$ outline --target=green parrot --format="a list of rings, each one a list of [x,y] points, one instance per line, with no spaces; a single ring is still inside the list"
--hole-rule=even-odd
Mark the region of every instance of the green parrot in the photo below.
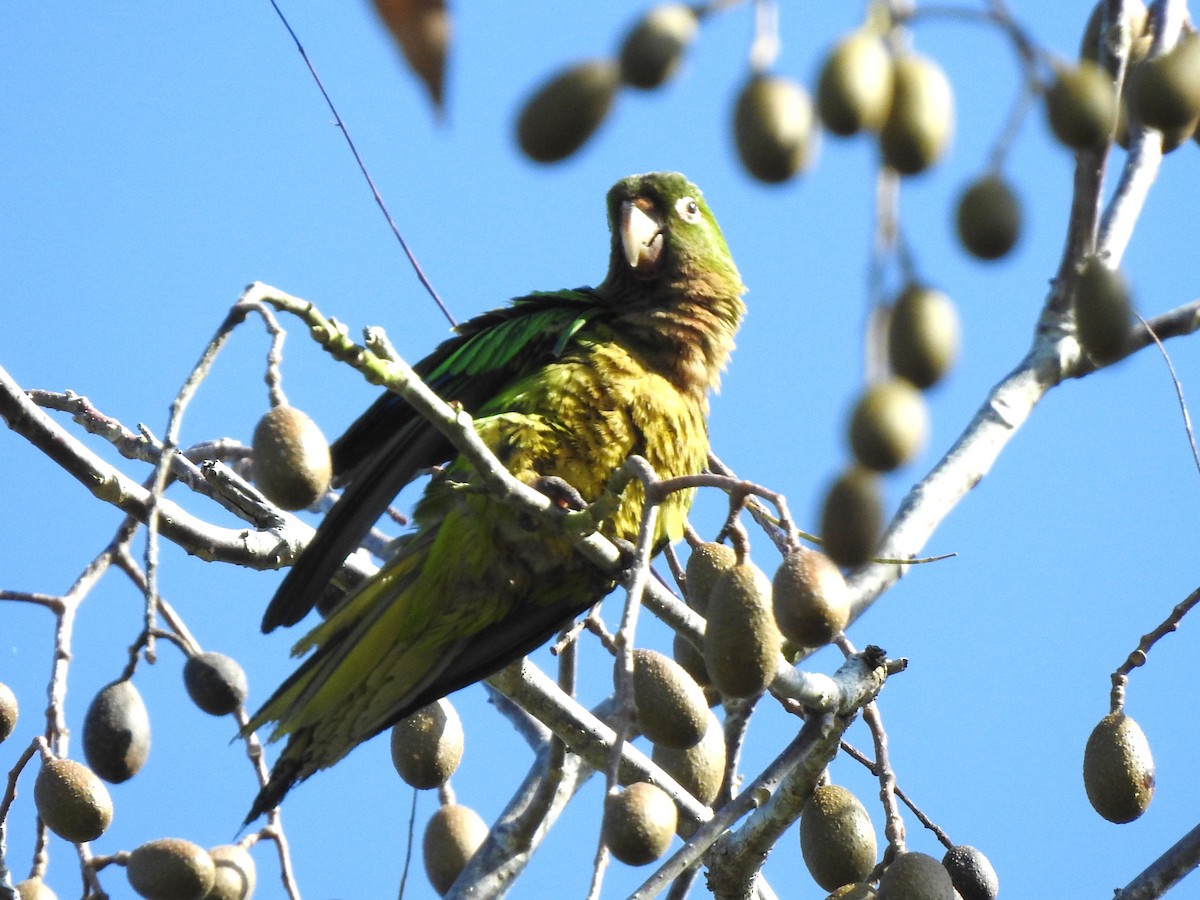
[[[520,512],[479,487],[479,477],[442,435],[396,394],[382,395],[333,446],[334,470],[347,486],[264,612],[263,631],[296,623],[312,609],[340,567],[406,483],[439,464],[412,513],[413,526],[380,571],[362,583],[294,648],[295,655],[310,654],[248,723],[246,733],[274,721],[273,741],[287,736],[287,743],[246,821],[276,806],[291,787],[417,709],[490,674],[531,651],[614,588],[613,577],[582,558],[563,529]],[[617,181],[606,197],[612,245],[607,276],[597,287],[532,294],[464,323],[414,369],[447,401],[458,402],[472,415],[479,436],[514,476],[570,505],[598,499],[615,469],[633,454],[642,455],[662,478],[702,472],[706,468],[708,393],[716,388],[744,311],[743,285],[724,238],[700,191],[679,173],[649,173]],[[635,482],[599,529],[610,538],[632,541],[637,537],[644,491]],[[655,546],[681,538],[692,494],[677,491],[661,506]]]

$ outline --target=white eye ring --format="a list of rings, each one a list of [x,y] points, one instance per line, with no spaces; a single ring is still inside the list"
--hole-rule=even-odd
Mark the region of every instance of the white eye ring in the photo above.
[[[677,213],[685,222],[692,223],[698,223],[701,219],[701,213],[697,201],[691,197],[683,197],[676,201],[675,208]]]

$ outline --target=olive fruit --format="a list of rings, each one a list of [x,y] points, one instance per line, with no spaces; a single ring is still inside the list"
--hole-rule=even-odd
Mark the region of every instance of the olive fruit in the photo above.
[[[987,857],[975,847],[968,845],[955,845],[944,855],[942,863],[949,873],[955,889],[963,900],[996,900],[999,892],[999,881],[995,871]]]
[[[895,58],[892,102],[880,136],[880,148],[884,162],[903,175],[919,174],[940,159],[949,146],[954,124],[953,94],[951,86],[942,69],[932,60],[916,54],[905,54]]]
[[[669,847],[677,826],[677,811],[673,800],[660,788],[648,782],[635,782],[618,793],[606,796],[602,830],[604,840],[615,859],[629,865],[638,866],[647,864],[661,857]]]
[[[909,284],[893,303],[888,322],[888,353],[892,371],[921,389],[929,388],[940,381],[952,367],[958,355],[960,336],[959,320],[953,302],[943,293],[920,284]]]
[[[1132,318],[1132,308],[1128,285],[1120,272],[1107,267],[1097,258],[1089,257],[1076,283],[1073,295],[1073,302],[1078,340],[1083,349],[1097,362],[1102,364],[1114,361],[1121,355],[1128,341]]]
[[[444,698],[426,706],[396,723],[391,730],[391,756],[396,771],[407,784],[418,789],[431,789],[445,784],[458,767],[464,748],[464,733],[460,718],[451,703]]]
[[[638,727],[652,743],[679,749],[695,746],[704,735],[709,711],[702,689],[696,682],[677,662],[662,654],[651,650],[635,649],[633,653],[633,690],[637,713],[636,719]]]
[[[1148,741],[1136,721],[1122,712],[1115,712],[1107,715],[1095,726],[1086,743],[1083,766],[1084,783],[1088,798],[1095,811],[1109,821],[1120,824],[1132,822],[1143,814],[1151,802],[1155,784],[1154,764]]]
[[[960,197],[956,215],[956,225],[959,238],[965,249],[974,256],[983,260],[995,260],[1007,254],[1015,244],[1020,233],[1021,215],[1019,202],[1012,189],[999,175],[986,175],[969,185]]]
[[[448,804],[440,807],[431,818],[426,827],[423,842],[423,854],[427,875],[432,885],[439,895],[447,893],[471,858],[487,837],[489,829],[480,816],[472,808],[459,804]]]
[[[1146,57],[1152,42],[1152,36],[1147,30],[1147,9],[1142,0],[1125,0],[1124,7],[1125,27],[1129,30],[1130,43],[1128,63],[1131,67]],[[1106,5],[1105,0],[1099,0],[1094,7],[1085,28],[1080,47],[1080,57],[1098,64],[1101,39],[1101,31]],[[1103,37],[1111,53],[1116,51],[1119,34],[1113,29]]]
[[[879,883],[878,900],[956,900],[955,890],[949,874],[939,861],[924,853],[909,851],[898,855],[884,871]]]
[[[103,834],[111,822],[113,813],[112,801],[106,787],[91,769],[76,761],[64,758],[52,758],[44,761],[34,784],[34,800],[39,816],[49,829],[63,839],[77,843],[91,841]]]
[[[782,641],[773,613],[770,582],[759,568],[748,560],[730,568],[717,579],[710,596],[704,650],[705,665],[715,685],[725,697],[748,698],[762,694],[774,679]]]
[[[185,688],[192,701],[203,711],[211,715],[220,716],[233,713],[243,704],[248,694],[248,685],[244,671],[237,661],[223,654],[209,651],[190,655],[184,665],[183,673]]]
[[[531,160],[543,163],[555,162],[565,158],[580,148],[601,124],[609,112],[620,81],[619,66],[606,58],[580,62],[560,72],[544,84],[527,100],[518,117],[517,136],[520,148]]]
[[[726,760],[726,748],[723,728],[712,711],[706,711],[707,717],[704,735],[698,743],[689,748],[678,749],[659,744],[653,745],[652,756],[653,761],[676,780],[682,787],[703,804],[711,805],[718,795],[723,780]]]
[[[674,659],[692,678],[702,689],[711,685],[711,680],[704,663],[703,652],[694,645],[688,639],[677,633],[674,637],[672,655]]]
[[[1195,122],[1200,116],[1200,34],[1189,32],[1182,35],[1174,47],[1164,54],[1147,59],[1135,66],[1129,73],[1126,90],[1130,110],[1134,118],[1148,126],[1165,132],[1191,125],[1189,131],[1195,128]]]
[[[742,89],[735,104],[734,129],[736,147],[743,166],[754,178],[767,183],[781,183],[807,167],[814,154],[817,139],[811,100],[802,86],[787,78],[764,74],[754,74]]]
[[[1108,142],[1116,124],[1117,108],[1115,88],[1108,73],[1097,64],[1085,59],[1076,67],[1056,66],[1056,77],[1045,97],[1047,119],[1052,131],[1057,139],[1067,147],[1077,150],[1099,149]]]
[[[789,551],[773,577],[772,590],[775,617],[780,631],[784,637],[802,647],[815,648],[826,645],[842,632],[848,623],[850,611],[849,592],[841,572],[825,554],[802,546],[797,546]]]
[[[818,114],[824,126],[836,135],[849,136],[864,130],[878,131],[884,124],[892,101],[893,87],[892,57],[880,35],[867,30],[858,30],[841,39],[827,57],[820,72],[816,94]]]
[[[332,467],[329,446],[323,434],[313,420],[295,407],[276,406],[261,418],[254,429],[252,444],[253,455],[252,478],[267,499],[282,509],[294,511],[310,507],[320,499],[328,488],[331,479]]]
[[[849,441],[856,460],[864,466],[879,471],[890,471],[912,460],[923,448],[928,437],[929,425],[928,414],[921,393],[904,378],[892,378],[869,385],[857,402],[851,416],[849,427]]]
[[[842,473],[833,483],[826,494],[821,513],[821,533],[823,550],[837,565],[849,567],[864,564],[870,557],[878,542],[883,523],[883,501],[878,477],[874,472],[855,466]]]
[[[1194,127],[1200,124],[1200,118],[1189,122],[1184,125],[1161,132],[1162,154],[1167,154],[1173,152],[1195,135]],[[1120,104],[1115,135],[1115,140],[1123,149],[1127,149],[1131,146],[1130,123],[1128,98],[1126,93],[1124,101]]]
[[[215,867],[211,856],[201,847],[189,841],[176,838],[163,838],[150,841],[136,848],[129,855],[126,872],[130,884],[138,894],[151,900],[203,900],[211,889],[215,878]]]
[[[675,73],[686,49],[697,33],[698,21],[695,8],[683,3],[667,3],[650,9],[625,36],[619,52],[620,78],[625,84],[642,89],[651,89],[659,86]]]
[[[237,844],[227,844],[211,848],[208,852],[214,864],[214,882],[203,900],[248,900],[252,896],[256,886],[256,868],[253,858],[247,849]]]
[[[34,877],[15,884],[17,900],[57,900],[57,896],[45,883],[41,878]]]
[[[816,787],[802,808],[799,831],[802,856],[811,875],[818,885],[829,892],[843,885],[863,881],[875,866],[877,846],[875,833],[866,809],[852,792],[842,786],[828,784]]]
[[[737,560],[736,551],[730,546],[714,542],[703,542],[692,549],[685,567],[686,590],[688,605],[702,615],[706,615],[711,588],[720,574],[734,565]]]
[[[19,712],[18,700],[12,690],[5,684],[0,681],[0,742],[6,740],[12,733],[17,723]]]
[[[83,724],[83,744],[85,757],[92,770],[103,779],[112,783],[124,782],[140,771],[148,756],[151,737],[149,715],[140,694],[131,681],[126,679],[110,683],[96,695],[89,706]]]

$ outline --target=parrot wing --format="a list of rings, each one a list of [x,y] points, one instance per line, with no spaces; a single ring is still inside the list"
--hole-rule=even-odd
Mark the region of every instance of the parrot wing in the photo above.
[[[297,623],[314,607],[326,586],[404,486],[425,469],[454,457],[452,444],[399,395],[387,391],[332,445],[335,475],[350,484],[321,523],[307,548],[288,572],[264,613],[262,632]],[[448,402],[456,402],[473,414],[510,384],[561,353],[581,327],[606,309],[594,291],[586,289],[531,294],[514,300],[510,306],[485,313],[459,326],[456,334],[413,368]]]

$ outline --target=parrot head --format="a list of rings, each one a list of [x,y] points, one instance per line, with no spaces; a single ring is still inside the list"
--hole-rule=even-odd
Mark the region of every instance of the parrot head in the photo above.
[[[642,281],[675,281],[684,276],[716,267],[737,278],[729,251],[719,227],[699,189],[679,173],[657,172],[627,177],[616,183],[608,192],[608,213],[613,242],[609,278],[616,280],[632,277]]]
[[[720,229],[700,190],[679,173],[650,173],[622,178],[608,192],[608,216],[612,239],[608,275],[598,292],[619,309],[625,335],[636,336],[659,357],[655,364],[681,388],[701,394],[716,388],[745,308],[740,297],[746,291]]]

